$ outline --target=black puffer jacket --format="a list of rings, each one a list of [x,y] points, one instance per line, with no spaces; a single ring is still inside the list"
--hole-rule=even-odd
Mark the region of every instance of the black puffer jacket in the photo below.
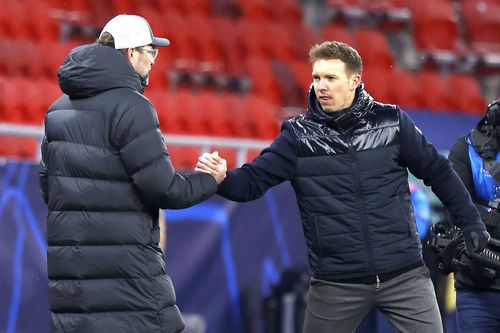
[[[283,123],[281,135],[251,163],[230,172],[219,187],[218,193],[231,200],[246,201],[260,197],[267,189],[288,179],[295,190],[309,252],[309,262],[314,277],[329,281],[375,282],[377,277],[382,281],[423,264],[421,246],[416,229],[407,178],[407,168],[416,176],[424,180],[457,217],[457,223],[466,228],[481,228],[478,214],[461,182],[444,156],[439,155],[435,147],[429,144],[407,115],[396,106],[377,103],[364,91],[362,85],[357,90],[355,102],[351,108],[329,115],[322,110],[311,88],[307,113]],[[358,121],[338,123],[340,118],[346,117],[350,112],[361,119],[353,132],[343,131],[341,124],[351,125]]]
[[[59,82],[64,95],[51,106],[45,117],[45,139],[42,145],[41,189],[49,209],[47,227],[48,251],[49,299],[52,316],[52,332],[79,333],[125,333],[168,333],[181,331],[184,325],[175,301],[174,289],[165,269],[162,253],[158,245],[159,239],[158,214],[160,208],[185,208],[205,200],[216,192],[216,181],[209,174],[196,174],[185,176],[175,173],[160,132],[156,112],[153,106],[143,95],[140,77],[122,54],[109,47],[93,44],[76,48],[69,55],[59,71]]]

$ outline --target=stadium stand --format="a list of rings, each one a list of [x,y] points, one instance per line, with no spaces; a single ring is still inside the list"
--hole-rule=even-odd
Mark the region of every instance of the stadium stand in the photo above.
[[[137,13],[146,17],[158,34],[168,36],[173,46],[162,51],[155,64],[151,76],[151,85],[145,93],[156,105],[162,129],[168,133],[270,139],[278,133],[280,120],[303,110],[305,94],[311,82],[307,52],[312,44],[324,40],[341,40],[358,48],[365,62],[365,83],[376,98],[408,108],[425,108],[429,111],[482,114],[485,102],[500,90],[495,84],[500,69],[499,2],[494,0],[323,0],[313,16],[306,1],[286,0],[267,1],[263,0],[146,0],[113,0],[104,5],[98,0],[45,1],[23,0],[5,0],[0,16],[0,48],[4,52],[0,64],[0,122],[41,124],[45,110],[60,92],[57,83],[56,73],[68,51],[77,45],[94,41],[103,22],[120,12]],[[409,34],[414,48],[408,50],[420,60],[416,67],[406,68],[398,45],[394,45],[394,36],[402,33]],[[43,12],[36,21],[31,19],[31,12]],[[436,60],[437,66],[429,66],[429,59]],[[322,21],[317,18],[320,14],[327,18]],[[36,157],[35,149],[30,156]]]

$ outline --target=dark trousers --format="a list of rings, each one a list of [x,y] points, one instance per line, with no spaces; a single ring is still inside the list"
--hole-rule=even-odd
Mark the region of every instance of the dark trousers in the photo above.
[[[500,291],[469,291],[457,290],[457,296],[456,303],[457,307],[458,325],[461,332],[466,333],[470,332],[479,333],[496,333],[500,332]]]
[[[312,279],[309,291],[303,333],[349,333],[353,332],[367,313],[374,308],[379,309],[388,319],[396,331],[406,333],[424,332],[429,333],[443,333],[443,328],[433,285],[427,267],[423,266],[407,272],[388,281],[381,283],[378,288],[373,284],[358,284],[336,283]]]

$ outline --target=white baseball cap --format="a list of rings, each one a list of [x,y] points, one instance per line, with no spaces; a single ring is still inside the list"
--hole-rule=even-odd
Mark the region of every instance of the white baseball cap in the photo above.
[[[153,36],[153,33],[148,22],[143,17],[135,15],[120,14],[109,21],[102,30],[100,37],[105,32],[109,33],[113,36],[116,49],[121,49],[132,48],[147,45],[166,46],[170,45],[170,41],[165,38],[158,38]]]

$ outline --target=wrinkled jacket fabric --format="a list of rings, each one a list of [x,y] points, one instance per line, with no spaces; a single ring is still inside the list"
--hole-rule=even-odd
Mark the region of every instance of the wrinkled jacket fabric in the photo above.
[[[52,332],[78,333],[143,332],[180,332],[185,325],[175,303],[175,293],[170,279],[166,273],[162,253],[159,244],[158,208],[186,208],[206,199],[215,193],[216,185],[214,178],[207,174],[179,175],[174,170],[160,132],[156,112],[153,106],[142,94],[143,87],[139,76],[125,57],[113,48],[93,44],[76,48],[69,55],[59,70],[59,83],[64,94],[49,109],[45,118],[45,137],[42,147],[41,190],[48,207],[47,229],[48,251],[49,301],[52,318]]]
[[[311,87],[307,113],[284,122],[281,133],[267,149],[251,163],[230,172],[218,189],[219,194],[232,200],[245,201],[260,197],[267,189],[288,179],[295,190],[308,250],[310,267],[314,277],[329,281],[346,281],[373,277],[400,271],[423,264],[421,245],[418,237],[407,178],[409,170],[429,186],[457,217],[457,222],[465,228],[476,227],[479,222],[478,214],[469,197],[449,163],[425,138],[415,126],[408,115],[395,106],[375,102],[361,86],[357,89],[355,101],[350,108],[330,115],[323,112]],[[351,112],[359,120],[353,130],[348,131],[339,120]]]

